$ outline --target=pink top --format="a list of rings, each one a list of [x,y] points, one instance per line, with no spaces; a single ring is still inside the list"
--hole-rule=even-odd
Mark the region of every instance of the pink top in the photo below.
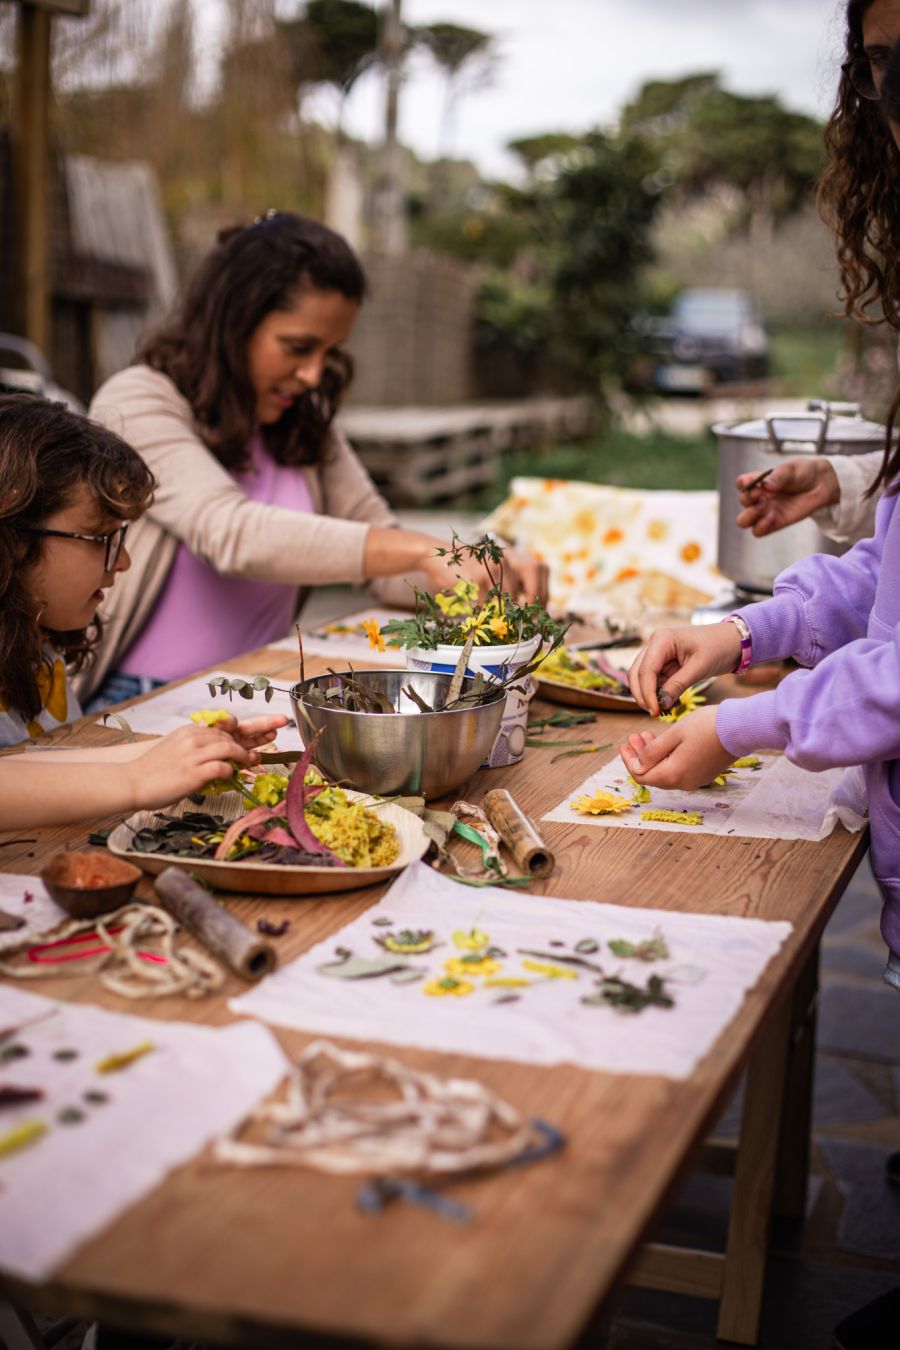
[[[182,542],[153,613],[117,667],[121,672],[164,680],[177,679],[287,635],[297,608],[298,589],[294,586],[223,575],[199,559]],[[302,512],[313,511],[313,500],[302,470],[276,464],[256,434],[250,445],[251,462],[249,468],[231,474],[251,500]]]

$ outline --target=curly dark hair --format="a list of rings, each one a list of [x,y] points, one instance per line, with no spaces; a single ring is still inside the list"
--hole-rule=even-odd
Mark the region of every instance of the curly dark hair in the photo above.
[[[818,187],[819,211],[835,233],[845,315],[867,324],[885,323],[900,332],[900,156],[889,123],[900,105],[900,44],[896,45],[886,66],[879,101],[862,98],[855,90],[843,66],[835,106],[825,130],[828,164]],[[867,496],[885,487],[890,494],[900,491],[900,444],[895,443],[893,426],[900,408],[900,390],[887,417],[884,463]],[[846,63],[864,56],[863,19],[874,0],[846,0]]]
[[[900,251],[896,245],[900,235],[900,158],[880,103],[859,97],[842,68],[835,107],[824,132],[829,161],[818,188],[818,202],[822,216],[835,233],[845,315],[867,323],[887,323],[900,330]],[[848,0],[846,14],[846,62],[864,55],[862,27],[864,15],[874,0]],[[869,313],[877,305],[879,313]]]
[[[201,262],[172,318],[143,345],[136,358],[167,375],[190,404],[201,434],[214,456],[227,468],[244,468],[255,423],[255,401],[247,366],[247,342],[261,322],[273,311],[290,308],[304,289],[330,290],[361,303],[367,286],[359,260],[341,236],[315,220],[288,212],[271,212],[253,224],[220,232],[217,245]],[[329,355],[319,388],[306,391],[276,423],[260,428],[269,453],[282,465],[317,463],[341,397],[352,377],[352,361],[346,353],[336,352]]]
[[[98,619],[86,629],[64,632],[43,629],[22,578],[25,571],[38,561],[45,541],[22,527],[38,526],[71,503],[83,484],[103,511],[116,519],[134,520],[148,507],[156,481],[140,456],[117,435],[60,405],[28,393],[0,393],[0,698],[28,721],[36,717],[42,706],[37,678],[47,660],[43,645],[49,640],[76,672],[88,662],[101,634]]]

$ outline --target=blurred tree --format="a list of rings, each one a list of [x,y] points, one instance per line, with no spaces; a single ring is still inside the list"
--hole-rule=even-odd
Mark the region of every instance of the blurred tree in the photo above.
[[[451,146],[454,116],[464,85],[476,88],[488,83],[493,73],[497,58],[493,35],[447,22],[439,22],[434,24],[421,26],[414,30],[414,41],[428,52],[441,70],[445,79],[445,96],[439,136],[438,153],[441,158],[448,153]]]
[[[771,222],[804,206],[825,161],[821,126],[813,117],[789,110],[774,96],[750,97],[723,90],[718,74],[705,72],[674,81],[653,81],[644,85],[634,100],[622,110],[621,129],[652,139],[660,151],[664,175],[677,189],[690,196],[724,184],[746,193],[749,217],[766,218]]]
[[[626,375],[641,343],[632,321],[638,307],[641,271],[652,258],[651,229],[660,199],[655,179],[659,156],[652,144],[638,137],[613,138],[598,131],[588,134],[548,181],[538,180],[523,190],[507,189],[508,206],[529,225],[530,245],[515,274],[495,274],[487,278],[481,295],[479,341],[486,349],[506,346],[535,360],[549,361],[601,396]]]
[[[357,0],[308,0],[303,14],[298,18],[276,22],[276,31],[287,47],[292,76],[301,97],[304,86],[325,82],[335,87],[339,94],[338,137],[342,136],[343,114],[346,99],[357,80],[374,65],[378,58],[379,22],[375,9]]]
[[[518,139],[507,143],[507,149],[517,157],[530,178],[548,173],[552,174],[560,168],[565,159],[581,146],[581,138],[570,133],[560,132],[548,132]]]

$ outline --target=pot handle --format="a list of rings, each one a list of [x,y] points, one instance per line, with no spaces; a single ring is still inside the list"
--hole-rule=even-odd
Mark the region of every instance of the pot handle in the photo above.
[[[768,430],[770,444],[774,453],[779,454],[784,453],[784,443],[789,440],[795,445],[811,445],[813,454],[822,454],[825,445],[830,418],[830,410],[826,409],[818,414],[768,416],[764,419]],[[818,421],[818,433],[814,436],[791,437],[789,433],[781,436],[776,429],[776,424],[782,425],[796,423],[803,423],[808,425],[810,421]]]

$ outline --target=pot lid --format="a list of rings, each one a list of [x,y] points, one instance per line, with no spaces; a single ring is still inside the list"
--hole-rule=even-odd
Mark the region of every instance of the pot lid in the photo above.
[[[775,414],[739,423],[719,423],[712,428],[716,435],[766,442],[773,450],[802,448],[828,454],[828,449],[851,444],[872,444],[880,446],[884,445],[885,427],[862,417],[856,404],[832,404],[811,402],[806,412],[797,414]]]

